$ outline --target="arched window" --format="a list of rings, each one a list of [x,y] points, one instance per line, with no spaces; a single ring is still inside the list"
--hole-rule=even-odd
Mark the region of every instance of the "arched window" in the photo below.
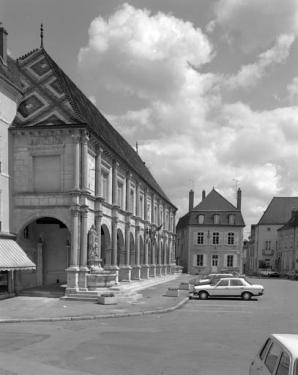
[[[219,214],[215,214],[213,217],[213,220],[214,224],[220,224],[220,215]]]
[[[198,216],[198,224],[204,224],[205,222],[205,215],[201,214],[199,215]]]
[[[228,216],[229,225],[235,225],[235,215],[232,214]]]

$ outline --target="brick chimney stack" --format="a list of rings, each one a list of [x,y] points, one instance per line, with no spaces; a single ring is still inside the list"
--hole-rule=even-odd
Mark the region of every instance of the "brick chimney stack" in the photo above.
[[[240,210],[241,210],[241,199],[242,193],[240,188],[238,188],[237,195],[237,209]]]
[[[204,200],[206,195],[206,193],[204,189],[202,192],[202,200]]]
[[[190,190],[189,195],[189,211],[191,211],[193,209],[194,205],[194,191],[192,190]]]
[[[4,28],[2,22],[0,22],[0,60],[3,64],[7,65],[7,37],[8,33],[7,32]]]

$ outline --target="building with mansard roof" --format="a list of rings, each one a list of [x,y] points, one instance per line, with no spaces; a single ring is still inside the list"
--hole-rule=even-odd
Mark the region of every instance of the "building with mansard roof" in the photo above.
[[[189,212],[179,219],[176,229],[176,263],[183,267],[185,271],[191,274],[203,274],[216,273],[225,270],[242,272],[242,252],[243,232],[244,222],[241,211],[241,190],[238,188],[237,197],[237,208],[228,201],[214,189],[206,196],[205,191],[202,194],[202,201],[194,207],[194,193],[192,189],[189,194]]]
[[[10,159],[10,177],[13,181],[9,188],[11,196],[10,219],[10,231],[16,235],[17,242],[36,266],[36,270],[28,272],[19,272],[16,282],[16,290],[33,286],[57,283],[67,283],[66,294],[75,297],[78,293],[94,289],[88,281],[88,276],[94,268],[111,272],[116,275],[116,282],[146,279],[172,273],[175,233],[175,216],[177,210],[136,152],[60,68],[41,45],[41,47],[12,62],[11,80],[17,87],[16,99],[6,129],[12,143],[7,153]],[[2,26],[0,30],[2,54],[7,46],[7,34]]]
[[[278,230],[284,226],[290,219],[292,215],[292,211],[298,207],[298,197],[273,197],[272,199],[258,223],[254,225],[253,231],[254,245],[248,255],[247,263],[249,264],[249,272],[252,274],[260,274],[262,270],[268,268],[282,273],[281,263],[282,261],[282,255],[278,248]]]

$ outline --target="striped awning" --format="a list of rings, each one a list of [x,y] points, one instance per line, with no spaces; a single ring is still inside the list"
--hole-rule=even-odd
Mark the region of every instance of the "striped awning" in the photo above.
[[[36,265],[29,259],[25,252],[18,244],[18,243],[11,239],[0,239],[0,271],[22,270],[26,270],[35,269]]]

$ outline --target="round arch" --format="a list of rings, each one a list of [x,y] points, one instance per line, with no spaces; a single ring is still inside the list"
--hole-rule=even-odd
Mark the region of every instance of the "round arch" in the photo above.
[[[102,265],[103,267],[106,263],[107,265],[107,259],[108,251],[112,250],[111,249],[111,237],[109,229],[107,225],[106,224],[102,224],[101,227],[101,253]]]

